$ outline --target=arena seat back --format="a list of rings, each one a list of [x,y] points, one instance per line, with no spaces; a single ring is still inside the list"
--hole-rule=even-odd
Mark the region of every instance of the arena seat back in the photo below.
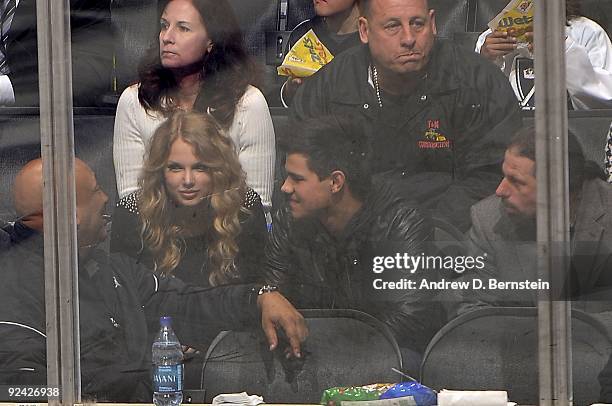
[[[521,404],[537,404],[539,400],[538,390],[537,339],[537,308],[517,308],[493,307],[478,309],[460,316],[451,321],[436,334],[427,347],[421,367],[421,383],[435,389],[478,390],[507,390],[509,400]],[[590,315],[577,310],[572,310],[572,349],[574,404],[585,405],[597,402],[600,390],[596,375],[602,370],[612,351],[612,342],[604,326]]]
[[[43,331],[39,331],[29,326],[8,320],[2,320],[0,323],[0,342],[4,343],[0,349],[0,381],[4,385],[10,384],[17,385],[46,385],[46,370],[42,369],[34,369],[35,363],[28,360],[17,360],[13,351],[16,348],[26,348],[30,349],[36,353],[44,355],[46,352],[46,336]],[[9,393],[4,391],[0,396],[0,401],[11,401]],[[40,360],[41,364],[45,360]]]
[[[155,43],[159,27],[157,7],[157,0],[114,0],[111,7],[111,22],[113,26],[115,37],[115,64],[116,92],[121,93],[124,88],[136,82],[138,77],[137,72],[138,64],[145,51]]]
[[[245,42],[248,50],[250,54],[256,57],[258,61],[265,63],[265,31],[277,31],[278,11],[278,1],[262,0],[228,0],[233,8],[244,36]],[[287,29],[291,30],[302,21],[311,17],[314,15],[312,0],[288,0]]]
[[[612,120],[612,110],[591,110],[589,111],[570,111],[568,115],[568,127],[576,136],[582,148],[586,158],[598,164],[603,168],[604,162],[604,148],[606,144],[606,139]],[[534,125],[534,120],[533,113],[528,113],[524,118],[524,125]]]
[[[439,37],[453,38],[453,34],[456,32],[462,32],[469,31],[469,22],[468,20],[469,0],[429,0],[429,7],[435,10],[435,14],[437,31]]]
[[[471,17],[473,20],[473,27],[469,30],[480,33],[488,28],[487,25],[489,21],[493,18],[507,5],[509,0],[470,0],[470,9]]]
[[[12,199],[12,186],[17,173],[26,162],[41,156],[40,133],[40,123],[37,108],[1,108],[0,113],[0,191],[0,218],[11,221],[15,216]],[[98,182],[109,197],[108,209],[112,210],[117,197],[115,175],[112,157],[112,147],[114,120],[114,109],[74,108],[74,128],[75,150],[76,156],[84,160],[95,171]]]
[[[262,395],[266,403],[319,403],[323,389],[336,386],[361,385],[377,382],[395,382],[402,378],[390,368],[401,369],[402,359],[397,343],[386,326],[370,315],[353,310],[302,310],[309,329],[309,336],[302,348],[303,360],[285,359],[283,343],[271,353],[260,329],[254,332],[222,332],[210,347],[205,359],[202,375],[203,388],[206,392],[206,402],[210,403],[213,397],[220,393],[229,393],[245,391]]]

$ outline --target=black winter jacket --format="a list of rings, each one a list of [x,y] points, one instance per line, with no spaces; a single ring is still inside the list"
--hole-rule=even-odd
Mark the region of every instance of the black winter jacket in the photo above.
[[[413,274],[406,271],[387,270],[379,274],[373,273],[373,258],[377,256],[394,256],[398,253],[418,256],[429,252],[428,243],[432,236],[432,225],[418,210],[411,207],[387,185],[383,184],[372,191],[361,209],[350,221],[341,235],[331,235],[317,219],[294,220],[287,208],[276,212],[266,252],[265,270],[268,283],[278,285],[282,294],[289,299],[296,308],[350,308],[370,313],[388,325],[398,340],[399,345],[421,352],[442,322],[441,309],[427,290],[376,290],[372,288],[375,279],[381,278],[387,282],[406,278],[419,281],[425,277],[434,281],[438,276],[436,271],[419,271]]]
[[[222,329],[239,329],[245,325],[256,325],[258,318],[252,286],[238,285],[206,289],[186,285],[174,278],[158,278],[125,255],[108,255],[97,250],[87,261],[79,263],[80,342],[82,391],[86,398],[92,397],[102,401],[127,402],[150,402],[152,394],[150,384],[151,348],[153,335],[159,328],[159,316],[166,315],[173,316],[173,326],[182,344],[197,342],[203,337],[212,338]],[[45,308],[43,237],[30,229],[21,228],[21,233],[29,233],[24,240],[0,256],[3,269],[3,282],[0,286],[0,320],[19,324],[10,329],[5,326],[0,330],[0,372],[0,383],[46,385]],[[26,376],[18,370],[24,368],[32,369]]]
[[[438,215],[449,219],[463,230],[469,229],[469,208],[477,201],[493,193],[501,176],[500,165],[510,138],[521,125],[521,118],[517,102],[506,78],[497,67],[477,54],[465,52],[449,42],[436,39],[423,81],[416,90],[391,110],[391,99],[382,94],[383,109],[379,108],[376,93],[368,72],[371,57],[367,46],[356,47],[342,53],[308,80],[297,92],[291,107],[292,116],[299,121],[326,115],[355,116],[372,125],[368,132],[372,147],[371,165],[375,173],[383,173],[385,179],[394,181],[403,195],[417,200],[424,207],[435,210]]]

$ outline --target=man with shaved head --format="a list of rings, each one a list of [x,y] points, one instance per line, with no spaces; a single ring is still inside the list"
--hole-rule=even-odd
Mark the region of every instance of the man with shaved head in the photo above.
[[[372,125],[369,135],[372,151],[371,164],[374,172],[393,182],[400,193],[434,212],[437,216],[449,219],[464,231],[469,228],[469,209],[472,204],[493,192],[500,176],[500,158],[509,139],[521,122],[518,106],[507,80],[493,64],[473,53],[466,53],[451,42],[436,38],[437,30],[434,10],[429,8],[427,0],[360,0],[359,31],[362,45],[342,53],[308,80],[297,92],[292,105],[292,115],[299,121],[331,114],[340,116],[355,115],[361,116]]]
[[[77,218],[77,223],[79,227],[78,240],[80,246],[96,244],[106,238],[105,220],[103,216],[108,198],[97,183],[94,173],[81,159],[75,159],[75,175]],[[21,219],[20,223],[28,228],[43,232],[43,182],[43,170],[41,158],[28,162],[17,175],[15,181],[13,191],[15,210]]]
[[[272,350],[279,344],[274,326],[280,326],[288,337],[293,355],[300,357],[300,343],[307,333],[303,318],[281,294],[268,287],[253,285],[236,285],[206,289],[186,285],[176,279],[158,277],[129,258],[120,254],[108,255],[94,246],[106,238],[104,212],[108,198],[98,185],[94,173],[85,163],[77,159],[75,165],[76,211],[79,263],[78,285],[79,295],[82,394],[100,401],[128,402],[151,402],[150,376],[152,333],[159,328],[159,316],[166,315],[173,316],[173,326],[182,343],[188,345],[213,338],[221,330],[237,329],[256,324],[259,319],[258,307],[261,311],[261,323]],[[3,282],[0,286],[0,321],[9,323],[0,332],[0,384],[46,384],[45,311],[42,192],[42,161],[38,159],[28,163],[17,175],[14,186],[15,207],[22,219],[15,224],[15,244],[0,256],[3,272]]]
[[[18,217],[21,221],[14,223],[5,223],[0,220],[0,251],[9,248],[12,243],[18,242],[25,227],[42,231],[42,166],[39,159],[27,164],[18,174],[15,180],[13,193],[14,199],[14,206]]]

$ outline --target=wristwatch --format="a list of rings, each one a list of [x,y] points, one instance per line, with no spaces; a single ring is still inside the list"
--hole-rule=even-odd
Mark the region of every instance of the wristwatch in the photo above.
[[[257,292],[258,297],[259,296],[264,294],[273,292],[278,291],[278,287],[274,285],[267,285],[269,284],[261,286]]]
[[[267,285],[260,285],[252,287],[249,291],[249,304],[255,304],[258,300],[259,296],[260,296],[266,293],[274,292],[279,290],[277,286],[273,285],[265,284]]]

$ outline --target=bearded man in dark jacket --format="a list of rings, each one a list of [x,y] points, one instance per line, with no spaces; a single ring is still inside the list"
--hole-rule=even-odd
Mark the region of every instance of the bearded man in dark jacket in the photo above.
[[[420,354],[441,322],[440,307],[434,302],[430,291],[414,288],[391,288],[382,282],[437,279],[437,271],[417,269],[374,269],[373,264],[377,258],[395,258],[396,254],[420,256],[429,251],[427,246],[433,232],[430,221],[385,183],[372,186],[367,162],[368,150],[363,127],[358,120],[325,117],[307,121],[295,136],[281,140],[281,148],[287,153],[285,167],[287,175],[281,189],[288,197],[289,205],[275,214],[270,238],[266,248],[265,270],[268,282],[278,285],[281,292],[298,308],[319,308],[356,309],[372,314],[387,325],[396,337],[404,355],[409,354],[408,367],[417,367]]]

